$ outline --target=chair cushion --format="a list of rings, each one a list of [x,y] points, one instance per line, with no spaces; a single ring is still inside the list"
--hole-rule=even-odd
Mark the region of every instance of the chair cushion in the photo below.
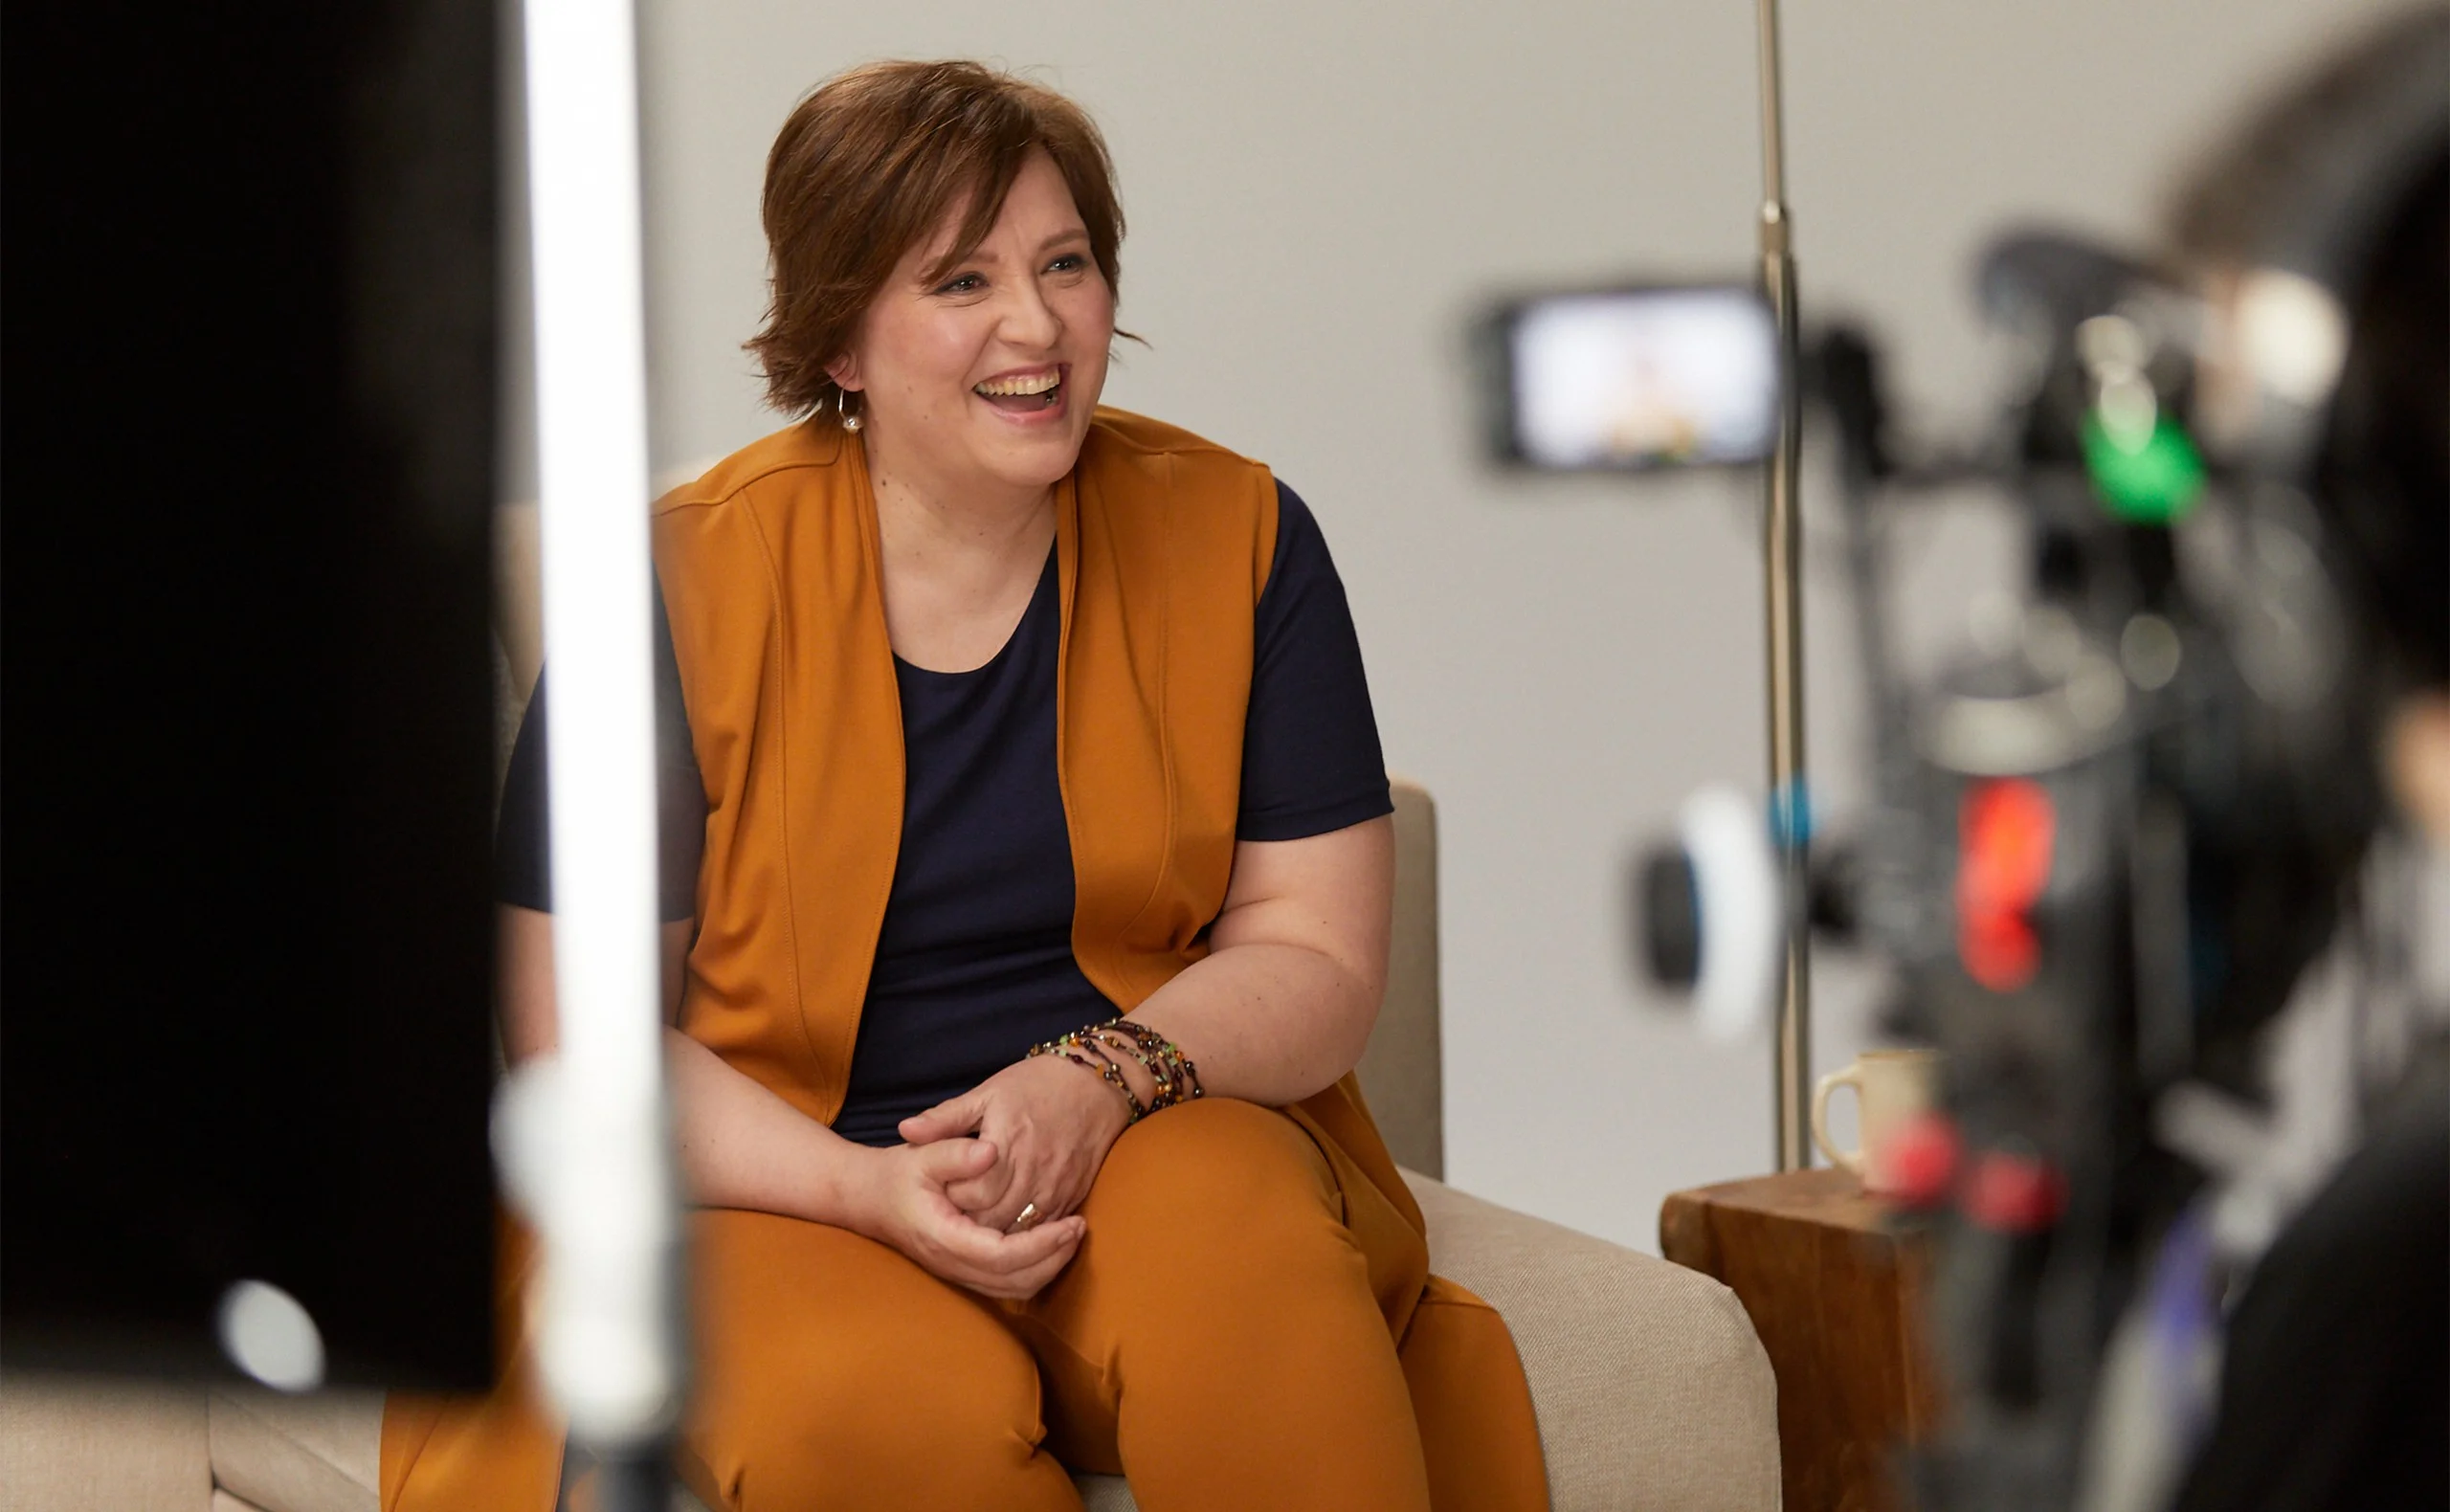
[[[215,1387],[210,1402],[210,1443],[212,1479],[220,1489],[265,1512],[377,1512],[379,1443],[382,1397],[376,1393],[334,1392],[294,1397],[243,1386]]]
[[[0,1501],[12,1512],[206,1512],[211,1501],[211,1478],[206,1447],[206,1400],[202,1389],[144,1388],[18,1373],[0,1388]]]

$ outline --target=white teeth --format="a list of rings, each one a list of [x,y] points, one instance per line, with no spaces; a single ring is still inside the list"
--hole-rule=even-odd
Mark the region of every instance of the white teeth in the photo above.
[[[1045,393],[1058,386],[1060,378],[1059,370],[1052,370],[1040,374],[990,380],[976,385],[974,391],[984,396],[1026,396]]]

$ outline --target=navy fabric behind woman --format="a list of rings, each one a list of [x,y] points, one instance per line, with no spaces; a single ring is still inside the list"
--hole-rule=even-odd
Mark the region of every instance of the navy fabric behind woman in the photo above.
[[[984,666],[960,674],[926,671],[896,658],[907,762],[902,842],[836,1132],[864,1145],[897,1145],[899,1121],[973,1087],[1042,1041],[1112,1016],[1116,1011],[1079,969],[1070,949],[1075,880],[1057,768],[1056,725],[1060,611],[1053,555],[1009,642]],[[1322,533],[1303,501],[1280,482],[1280,522],[1273,565],[1256,611],[1253,683],[1243,754],[1237,838],[1268,842],[1322,834],[1392,812],[1384,763],[1349,607]],[[706,804],[687,729],[674,651],[658,595],[657,619],[663,917],[691,919]],[[546,715],[541,678],[504,780],[497,853],[497,895],[505,904],[550,909],[544,767]]]

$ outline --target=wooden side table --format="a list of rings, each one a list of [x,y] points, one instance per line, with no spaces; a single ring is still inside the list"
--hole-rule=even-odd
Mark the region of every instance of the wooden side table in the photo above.
[[[1940,1397],[1935,1372],[1920,1340],[1920,1298],[1929,1256],[1921,1241],[1889,1229],[1883,1206],[1863,1194],[1858,1178],[1840,1169],[1813,1169],[1719,1184],[1672,1194],[1660,1209],[1660,1243],[1664,1257],[1710,1275],[1732,1289],[1747,1308],[1776,1373],[1785,1512],[1896,1512],[1908,1504],[1895,1481],[1895,1456],[1900,1446],[1927,1441],[1937,1424]]]

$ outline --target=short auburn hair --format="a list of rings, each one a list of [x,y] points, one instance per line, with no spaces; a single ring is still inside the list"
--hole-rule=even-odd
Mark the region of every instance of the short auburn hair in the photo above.
[[[761,209],[770,259],[770,300],[763,328],[745,345],[764,368],[769,405],[794,417],[838,402],[839,389],[824,369],[846,351],[866,310],[903,256],[935,231],[957,205],[968,205],[952,247],[926,277],[945,278],[988,236],[1029,153],[1043,149],[1062,175],[1087,232],[1093,256],[1111,289],[1119,292],[1119,248],[1125,229],[1105,141],[1084,111],[1051,90],[972,61],[881,61],[852,69],[820,85],[795,107],[769,152]]]

